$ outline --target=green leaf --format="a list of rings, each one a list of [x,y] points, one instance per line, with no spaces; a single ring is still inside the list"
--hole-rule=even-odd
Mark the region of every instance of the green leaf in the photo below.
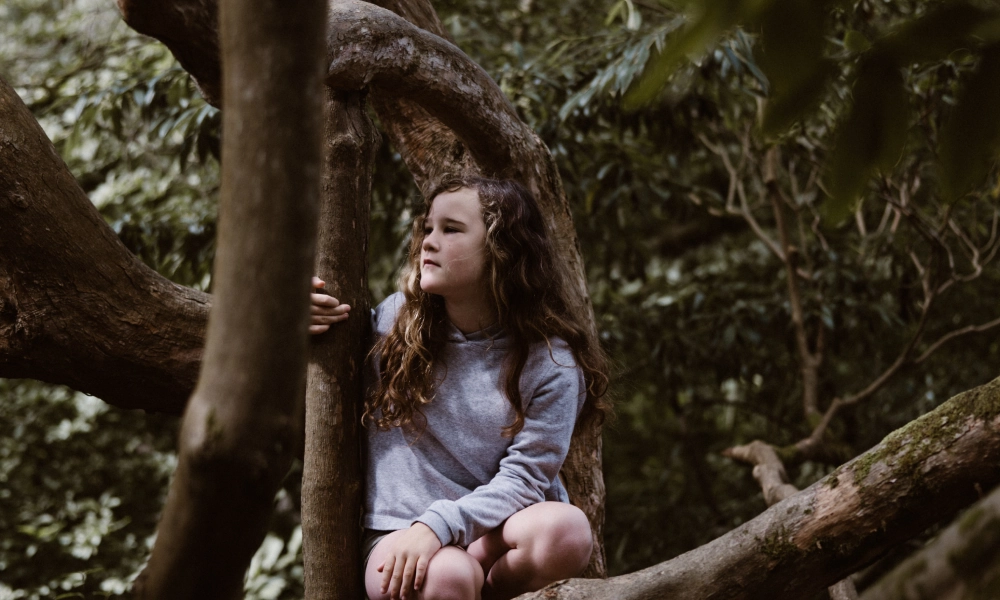
[[[762,132],[766,135],[775,135],[781,133],[817,105],[822,96],[828,81],[836,71],[836,65],[828,60],[820,60],[808,74],[807,78],[795,82],[793,87],[775,91],[765,106],[762,121]]]
[[[846,31],[843,42],[845,48],[852,53],[862,53],[868,51],[872,45],[864,34],[856,30],[851,29]]]
[[[964,83],[951,117],[941,132],[941,185],[943,198],[949,202],[955,201],[976,186],[983,183],[996,161],[1000,145],[1000,119],[997,115],[997,109],[1000,105],[1000,44],[995,44],[985,49],[977,69]]]
[[[997,17],[996,12],[989,12],[964,2],[950,2],[907,24],[895,33],[876,43],[876,47],[890,56],[902,67],[912,63],[939,60],[944,59],[955,50],[968,47],[971,35]]]
[[[909,118],[909,107],[901,71],[890,57],[876,53],[868,57],[859,67],[859,74],[852,91],[854,103],[847,118],[838,130],[837,139],[829,164],[828,187],[831,197],[823,206],[824,216],[834,224],[840,223],[856,210],[858,199],[875,169],[888,170],[897,162],[905,142]]]
[[[769,81],[770,93],[762,124],[763,132],[768,135],[776,134],[794,122],[817,103],[825,87],[825,83],[834,70],[832,64],[822,57],[825,42],[824,27],[827,11],[825,4],[814,0],[783,0],[775,3],[759,14],[761,33],[757,62]]]
[[[700,54],[717,41],[719,37],[739,20],[740,13],[737,5],[741,3],[730,0],[716,0],[705,3],[704,12],[693,20],[691,24],[670,40],[662,50],[654,55],[647,64],[642,74],[638,76],[623,98],[625,110],[635,110],[650,103],[663,89],[679,64],[686,56]]]

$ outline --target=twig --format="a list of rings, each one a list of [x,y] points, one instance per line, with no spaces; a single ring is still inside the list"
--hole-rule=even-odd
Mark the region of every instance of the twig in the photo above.
[[[952,331],[942,336],[937,340],[923,353],[912,362],[919,365],[942,345],[954,338],[971,333],[983,332],[1000,325],[1000,318],[983,324],[972,326],[968,326],[964,328]]]
[[[753,231],[778,258],[784,261],[785,257],[778,245],[766,234],[753,216],[748,203],[743,185],[739,178],[739,172],[733,165],[724,149],[711,143],[703,134],[699,134],[700,141],[712,152],[720,157],[730,177],[730,183],[726,201],[726,209],[728,213],[741,216],[747,221]],[[735,201],[737,197],[740,202],[740,207],[736,208]]]
[[[776,180],[777,148],[773,147],[766,152],[764,168],[764,183],[769,193],[787,273],[788,292],[803,381],[803,408],[807,417],[818,413],[818,369],[822,358],[814,354],[810,348],[805,323],[795,261],[798,253],[790,244],[784,218],[780,191]]]

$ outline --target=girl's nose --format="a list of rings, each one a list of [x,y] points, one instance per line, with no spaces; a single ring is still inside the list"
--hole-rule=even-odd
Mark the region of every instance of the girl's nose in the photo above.
[[[431,233],[426,235],[425,236],[422,243],[422,250],[437,250],[438,248],[437,241],[434,232]]]

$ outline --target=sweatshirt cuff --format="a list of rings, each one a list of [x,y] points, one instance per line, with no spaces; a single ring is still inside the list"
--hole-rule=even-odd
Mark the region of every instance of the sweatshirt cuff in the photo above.
[[[415,520],[414,523],[419,522],[428,526],[435,534],[441,543],[442,547],[451,544],[452,538],[450,528],[445,520],[438,514],[431,512],[426,512]]]

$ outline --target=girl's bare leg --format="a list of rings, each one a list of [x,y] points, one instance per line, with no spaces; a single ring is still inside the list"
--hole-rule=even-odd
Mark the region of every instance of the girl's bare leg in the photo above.
[[[569,504],[558,502],[544,502],[529,507],[513,515],[503,524],[469,546],[467,553],[477,560],[487,574],[482,594],[483,600],[508,599],[523,593],[539,589],[552,582],[579,575],[587,567],[592,549],[592,538],[589,522],[581,510]]]
[[[480,591],[483,587],[484,577],[480,564],[463,549],[453,546],[447,546],[439,550],[429,561],[423,587],[416,595],[411,589],[406,592],[406,598],[413,600],[481,600]],[[383,561],[393,540],[399,537],[405,530],[399,530],[388,535],[376,545],[367,564],[365,572],[365,586],[369,600],[389,600],[389,595],[381,593],[382,573],[376,570]]]

